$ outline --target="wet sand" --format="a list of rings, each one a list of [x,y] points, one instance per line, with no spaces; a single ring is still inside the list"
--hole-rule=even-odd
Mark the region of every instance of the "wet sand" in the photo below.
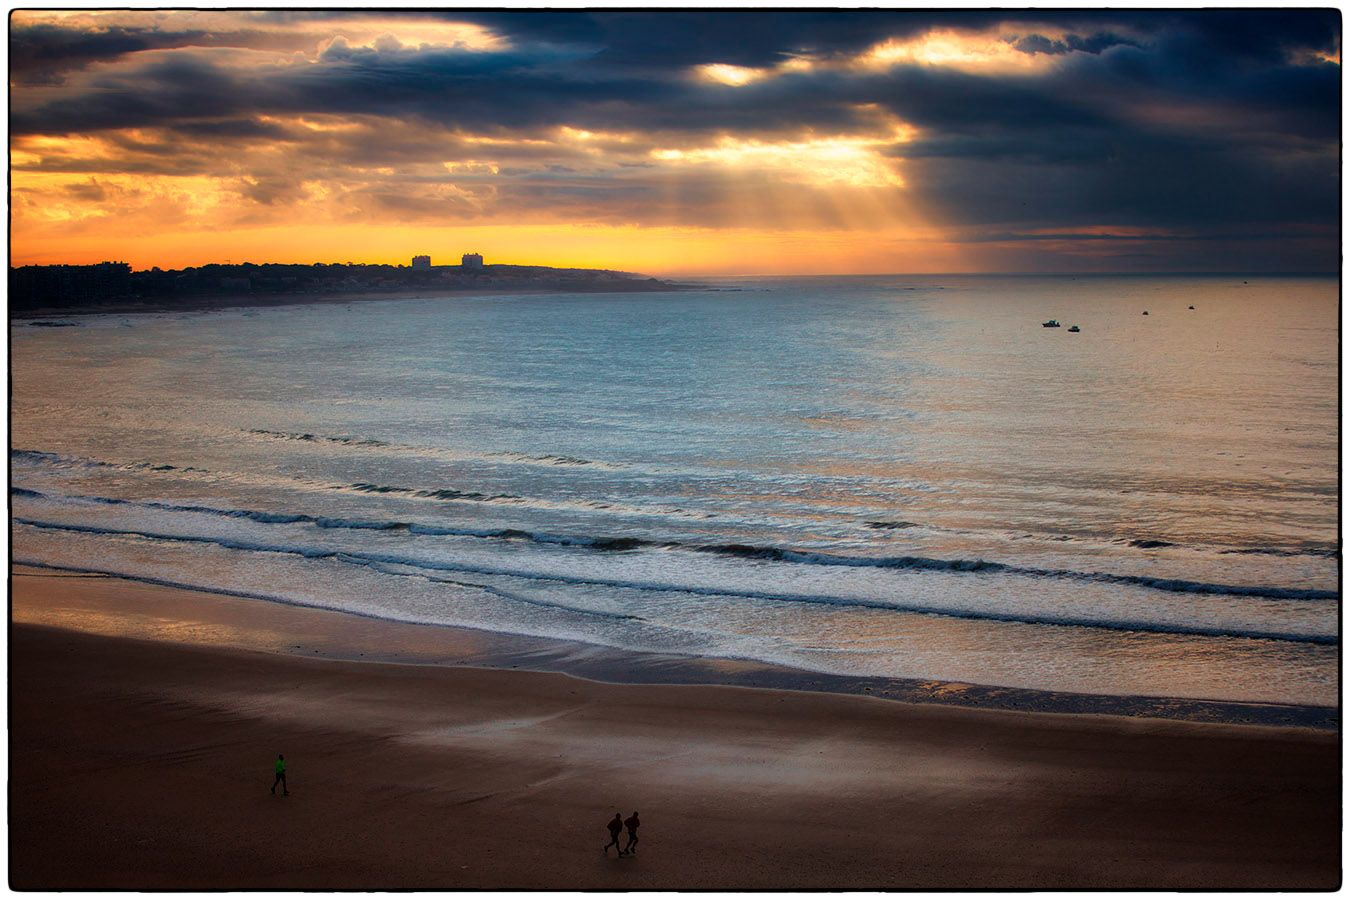
[[[955,708],[822,693],[701,685],[610,684],[550,672],[357,660],[375,645],[381,657],[447,663],[475,660],[472,635],[100,578],[18,575],[12,579],[10,682],[10,886],[15,889],[412,888],[696,889],[701,888],[1336,888],[1340,882],[1340,757],[1337,734],[1317,730]],[[642,811],[641,852],[631,860],[600,856],[608,817]],[[270,796],[271,763],[279,751],[289,760],[291,797]]]

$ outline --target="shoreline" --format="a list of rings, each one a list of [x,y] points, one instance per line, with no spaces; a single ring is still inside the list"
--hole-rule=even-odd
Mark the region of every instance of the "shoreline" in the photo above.
[[[662,283],[655,285],[640,280],[634,285],[580,287],[575,285],[550,288],[536,286],[426,289],[375,291],[332,292],[309,294],[262,294],[185,297],[181,303],[159,303],[135,301],[66,308],[44,308],[18,311],[10,309],[10,324],[29,324],[34,320],[58,319],[64,317],[204,312],[237,308],[269,308],[304,305],[321,305],[386,300],[400,300],[565,294],[677,293],[686,291],[710,289],[705,285],[690,283]]]
[[[1335,889],[1340,883],[1339,735],[1316,730],[878,702],[873,696],[721,685],[615,684],[550,672],[459,664],[407,664],[437,652],[451,661],[493,651],[480,635],[370,620],[79,575],[33,577],[17,572],[10,580],[10,889],[517,889],[590,890],[753,889]],[[641,853],[628,860],[599,855],[605,821],[617,810],[643,814]],[[290,797],[270,796],[271,761],[287,755]],[[404,661],[372,661],[362,648],[393,639],[385,648]]]
[[[186,585],[131,578],[94,570],[14,564],[11,569],[11,621],[60,626],[50,609],[44,618],[19,604],[18,578],[81,578],[123,585],[119,590],[67,585],[65,627],[88,627],[89,613],[100,608],[105,624],[109,615],[126,617],[133,606],[152,607],[162,616],[184,617],[182,593],[193,596],[197,630],[233,628],[238,635],[241,622],[266,621],[274,637],[255,636],[229,646],[289,653],[299,650],[326,659],[487,668],[509,668],[561,674],[609,684],[722,686],[860,696],[906,704],[1073,716],[1093,716],[1339,731],[1340,711],[1335,707],[1167,697],[1087,694],[924,679],[830,674],[753,660],[689,656],[620,649],[568,640],[435,624],[404,622],[264,598],[221,593]],[[275,636],[296,629],[302,621],[308,638],[302,644],[285,646]],[[75,625],[82,614],[86,625]]]

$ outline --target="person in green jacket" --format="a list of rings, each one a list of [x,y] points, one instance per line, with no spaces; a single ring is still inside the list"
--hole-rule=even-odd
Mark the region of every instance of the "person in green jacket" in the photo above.
[[[270,792],[275,795],[275,788],[279,784],[283,787],[283,796],[288,796],[288,791],[286,783],[286,764],[283,755],[279,753],[274,767],[275,775],[275,779]]]

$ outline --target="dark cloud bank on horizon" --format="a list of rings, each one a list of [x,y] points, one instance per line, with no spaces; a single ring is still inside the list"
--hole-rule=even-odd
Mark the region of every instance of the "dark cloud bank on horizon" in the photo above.
[[[368,183],[352,195],[411,216],[482,216],[492,207],[557,211],[598,221],[701,225],[725,224],[727,212],[717,202],[726,173],[686,174],[678,206],[654,204],[649,147],[707,147],[728,133],[743,141],[791,141],[803,134],[861,134],[885,117],[915,128],[915,138],[883,150],[901,162],[905,194],[962,242],[1115,239],[1123,246],[1156,233],[1176,238],[1175,259],[1156,261],[1164,269],[1220,261],[1225,252],[1260,245],[1268,255],[1264,268],[1333,270],[1338,265],[1340,96],[1340,13],[1308,9],[1157,12],[905,11],[700,12],[445,12],[440,19],[479,26],[502,40],[487,50],[386,40],[358,45],[338,38],[297,58],[295,28],[321,33],[324,14],[279,12],[241,17],[235,29],[174,27],[174,20],[96,28],[10,22],[11,137],[101,135],[124,151],[115,159],[43,158],[40,168],[62,171],[217,175],[244,151],[267,143],[294,149],[247,173],[247,197],[261,206],[284,204],[298,179],[389,167],[388,183]],[[996,30],[1015,52],[1055,64],[1018,74],[906,62],[871,69],[839,64],[888,39],[902,41],[936,30],[978,34]],[[620,165],[602,170],[586,155],[566,156],[538,136],[561,128],[646,136],[651,145],[611,147]],[[695,67],[718,64],[767,71],[796,56],[819,64],[734,87],[689,77]],[[466,163],[454,180],[460,207],[442,195],[424,208],[397,186],[447,180],[444,159]],[[302,116],[349,118],[359,128],[306,131],[291,124]],[[492,139],[496,171],[475,173],[485,137]],[[1087,232],[1106,225],[1105,238]]]

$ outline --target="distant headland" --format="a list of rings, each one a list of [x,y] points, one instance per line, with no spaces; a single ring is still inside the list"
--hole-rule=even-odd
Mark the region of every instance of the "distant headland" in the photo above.
[[[126,262],[103,262],[91,265],[31,265],[10,268],[9,299],[11,315],[185,310],[234,306],[262,306],[317,302],[440,296],[451,293],[558,292],[638,292],[673,291],[694,287],[623,271],[485,263],[481,254],[468,252],[457,265],[433,265],[430,255],[413,256],[409,265],[333,263],[295,264],[264,263],[212,264],[175,270],[152,269],[135,271]]]

